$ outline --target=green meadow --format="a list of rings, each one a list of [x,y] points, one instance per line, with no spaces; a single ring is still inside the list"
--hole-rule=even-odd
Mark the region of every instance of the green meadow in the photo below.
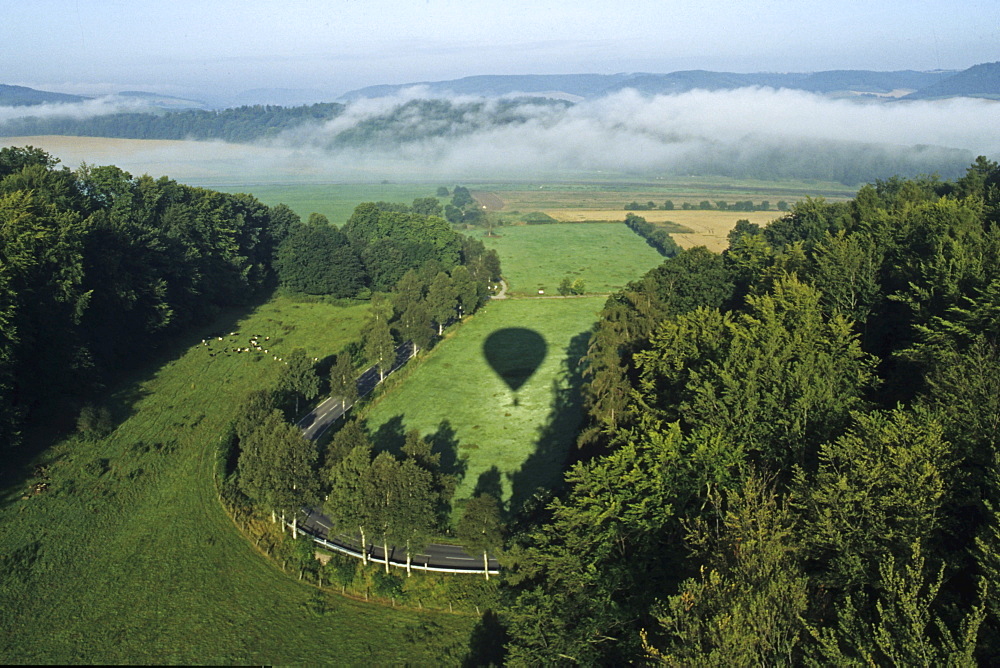
[[[510,291],[515,294],[537,294],[537,290],[544,290],[546,294],[556,294],[560,281],[568,276],[573,280],[582,279],[588,293],[606,293],[617,290],[662,262],[663,258],[641,238],[621,223],[568,223],[501,227],[494,231],[501,236],[491,237],[479,236],[489,248],[495,249],[499,254],[504,275],[508,282]]]
[[[318,358],[335,352],[357,337],[367,308],[297,303],[278,297],[249,312],[223,314],[215,323],[169,347],[143,371],[111,391],[109,403],[119,423],[112,435],[100,440],[62,439],[4,480],[0,502],[0,659],[5,663],[188,663],[455,664],[465,655],[474,619],[460,615],[395,610],[318,592],[282,571],[239,532],[219,503],[213,475],[217,442],[248,390],[275,382],[281,363],[272,359],[299,345]],[[224,354],[221,349],[251,333],[269,337],[270,354]],[[208,332],[224,333],[225,342],[200,343]],[[45,491],[32,495],[32,485],[46,483]]]
[[[580,374],[579,360],[585,353],[591,327],[605,301],[599,297],[556,299],[515,299],[492,302],[457,328],[406,373],[404,379],[378,398],[363,414],[380,448],[398,448],[405,432],[415,428],[430,439],[441,454],[444,467],[460,476],[456,506],[479,490],[498,494],[515,508],[540,488],[557,488],[581,418],[579,394]]]
[[[312,212],[324,214],[330,222],[340,227],[345,223],[359,203],[367,201],[383,201],[410,204],[417,198],[434,196],[438,186],[429,184],[259,184],[236,186],[210,186],[217,191],[228,192],[250,192],[261,201],[270,206],[285,204],[294,211],[305,221]],[[446,203],[448,199],[441,199],[442,203]]]

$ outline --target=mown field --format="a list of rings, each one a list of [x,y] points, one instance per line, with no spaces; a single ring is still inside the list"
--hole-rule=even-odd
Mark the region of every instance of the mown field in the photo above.
[[[672,236],[679,246],[686,248],[697,246],[705,246],[714,252],[722,252],[728,245],[727,235],[739,219],[745,219],[763,226],[784,214],[777,211],[762,211],[746,212],[707,210],[678,210],[670,211],[654,210],[633,212],[654,224],[674,223],[685,228],[685,232],[671,232]],[[628,212],[597,209],[558,209],[544,212],[560,221],[569,222],[610,219],[615,220],[623,220]]]
[[[403,381],[380,397],[363,415],[381,447],[397,447],[406,431],[415,428],[438,444],[444,464],[460,476],[456,500],[468,499],[477,490],[496,492],[516,506],[530,496],[537,487],[553,488],[559,485],[567,452],[572,446],[580,417],[578,390],[580,369],[577,363],[585,352],[590,329],[605,300],[600,297],[556,299],[515,299],[491,302],[439,344],[405,376]]]
[[[312,212],[323,214],[335,225],[342,226],[353,212],[358,203],[366,201],[376,201],[399,202],[409,204],[416,198],[434,196],[437,186],[422,184],[393,184],[373,183],[369,184],[299,184],[295,185],[265,184],[238,186],[213,186],[214,189],[226,192],[250,192],[261,201],[270,206],[282,203],[288,206],[305,221]]]
[[[222,431],[238,410],[245,391],[273,382],[281,364],[272,357],[301,345],[313,356],[329,355],[357,336],[366,308],[294,303],[280,297],[249,313],[231,313],[171,347],[143,373],[113,390],[110,403],[121,423],[107,439],[90,441],[66,437],[5,480],[0,507],[0,660],[7,663],[225,663],[421,664],[458,663],[465,654],[473,619],[464,616],[395,610],[323,594],[282,572],[239,533],[219,503],[213,479],[214,452]],[[272,354],[222,354],[223,342],[202,346],[200,336],[213,332],[269,335]],[[45,492],[22,498],[39,481],[48,484]]]
[[[621,223],[593,223],[589,224],[554,224],[500,227],[495,230],[497,237],[477,236],[490,248],[496,249],[500,256],[502,268],[512,294],[537,294],[538,290],[544,290],[548,294],[556,294],[560,281],[568,275],[572,280],[583,279],[587,293],[606,293],[618,289],[663,261],[662,257],[641,238]]]
[[[220,505],[212,477],[216,445],[247,391],[275,381],[281,363],[273,359],[300,345],[313,357],[326,357],[357,338],[366,308],[295,302],[279,297],[251,311],[229,313],[166,348],[141,371],[110,389],[108,402],[119,424],[105,439],[64,438],[41,449],[37,460],[18,466],[0,482],[0,656],[5,663],[456,664],[466,656],[474,620],[467,616],[395,610],[320,593],[280,570],[237,530]],[[451,470],[460,476],[459,501],[478,491],[492,491],[516,507],[538,488],[558,486],[580,415],[577,364],[604,297],[496,301],[459,327],[381,395],[366,415],[381,444],[393,448],[407,429],[416,428],[434,439]],[[268,204],[287,203],[304,218],[314,211],[341,225],[359,201],[402,201],[434,194],[439,184],[329,184],[329,173],[290,152],[208,143],[52,137],[3,140],[4,145],[36,145],[52,152],[68,166],[115,164],[135,174],[167,175],[185,183],[253,194]],[[660,256],[622,224],[556,224],[499,228],[501,237],[485,240],[499,252],[514,293],[554,292],[563,277],[582,278],[589,293],[615,290],[661,261]],[[807,194],[836,198],[847,190],[835,184],[762,184],[716,180],[635,181],[610,176],[605,183],[466,185],[493,193],[498,211],[545,212],[558,220],[621,220],[628,201],[795,200]],[[664,216],[694,231],[674,238],[683,246],[720,239],[738,217],[759,221],[756,214],[727,214],[726,223],[707,220],[717,212],[671,211]],[[235,354],[222,351],[252,334],[269,337],[269,354]],[[241,335],[204,346],[201,338],[233,331]],[[52,416],[52,423],[72,423],[72,416]],[[662,212],[639,212],[655,223]],[[46,491],[31,495],[32,486],[42,483]]]

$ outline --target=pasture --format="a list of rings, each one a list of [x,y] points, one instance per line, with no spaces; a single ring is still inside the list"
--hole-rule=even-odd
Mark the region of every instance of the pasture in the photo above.
[[[421,184],[395,184],[374,183],[370,184],[298,184],[294,185],[280,184],[262,184],[238,186],[212,186],[222,192],[250,192],[259,200],[270,206],[282,203],[288,206],[305,221],[312,212],[324,214],[331,222],[339,227],[344,225],[359,203],[367,201],[383,201],[410,204],[417,198],[434,196],[437,186]],[[448,199],[441,199],[443,204]]]
[[[247,391],[273,383],[281,365],[272,357],[298,346],[321,358],[357,338],[367,308],[295,303],[278,297],[251,312],[230,312],[164,351],[141,372],[112,390],[108,402],[119,424],[105,439],[64,438],[44,451],[37,460],[6,477],[0,503],[0,657],[5,663],[390,664],[458,663],[466,650],[473,619],[463,616],[392,610],[324,594],[298,582],[256,551],[232,523],[218,501],[213,475],[216,445]],[[271,354],[223,354],[231,331],[270,336]],[[223,332],[225,342],[200,343],[208,332]],[[31,485],[42,482],[48,485],[43,493],[30,494]]]
[[[554,224],[500,227],[495,229],[496,237],[489,237],[473,231],[488,247],[496,250],[500,256],[503,273],[508,282],[511,294],[537,294],[538,290],[544,290],[546,294],[556,294],[559,283],[566,276],[583,279],[587,293],[606,293],[619,289],[662,262],[663,258],[641,238],[621,223],[591,223],[587,224]]]
[[[777,211],[759,211],[749,212],[706,210],[675,210],[671,211],[654,210],[633,212],[654,224],[674,223],[685,228],[686,232],[671,232],[671,237],[684,249],[696,246],[705,246],[716,253],[726,249],[728,245],[727,235],[739,219],[745,219],[763,226],[784,214]],[[597,209],[562,209],[545,211],[547,214],[562,222],[571,222],[591,220],[624,220],[628,212]]]
[[[579,395],[580,373],[579,360],[585,353],[591,327],[605,301],[599,297],[556,299],[518,299],[494,301],[454,330],[362,414],[381,448],[397,449],[405,432],[415,428],[430,438],[441,455],[444,468],[460,476],[456,506],[479,490],[497,493],[515,508],[540,487],[549,489],[560,485],[566,457],[573,445],[581,416]]]

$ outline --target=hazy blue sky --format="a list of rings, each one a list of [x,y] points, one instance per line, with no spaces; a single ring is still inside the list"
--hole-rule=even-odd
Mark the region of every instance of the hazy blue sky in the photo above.
[[[940,1],[854,0],[820,3],[797,0],[570,0],[528,2],[521,0],[0,0],[0,59],[3,83],[85,93],[113,92],[125,88],[191,95],[226,94],[261,87],[314,88],[336,93],[371,84],[451,79],[474,74],[669,71],[688,69],[744,71],[811,71],[829,69],[963,69],[977,63],[1000,60],[1000,2],[993,0]]]

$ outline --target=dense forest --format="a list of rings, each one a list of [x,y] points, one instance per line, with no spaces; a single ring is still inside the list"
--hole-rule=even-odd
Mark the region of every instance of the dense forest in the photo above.
[[[67,401],[66,412],[75,415],[74,405],[102,389],[109,372],[148,358],[164,340],[212,317],[223,307],[247,303],[273,280],[272,256],[287,232],[284,222],[266,206],[248,195],[230,195],[182,185],[167,178],[134,177],[114,166],[84,166],[75,171],[55,166],[57,161],[40,149],[11,147],[0,150],[0,444],[17,446],[24,423],[42,406]]]
[[[191,110],[160,112],[129,112],[101,115],[88,118],[75,118],[69,115],[50,117],[27,116],[8,120],[0,125],[0,134],[12,136],[61,135],[124,138],[130,139],[199,140],[222,140],[236,143],[249,142],[274,135],[309,122],[323,122],[337,117],[344,111],[344,105],[335,103],[320,103],[311,105],[294,107],[263,105],[246,106],[215,111]]]
[[[997,662],[1000,633],[1000,462],[996,450],[1000,424],[1000,166],[981,157],[957,181],[888,179],[864,187],[846,204],[807,199],[764,228],[741,220],[722,255],[697,248],[682,251],[608,300],[587,350],[587,422],[563,492],[534,516],[535,524],[516,536],[506,558],[506,598],[500,615],[508,634],[507,659],[515,663],[725,665],[949,665]]]
[[[57,161],[40,149],[11,147],[0,150],[0,445],[17,447],[26,423],[42,414],[59,413],[85,430],[98,433],[111,427],[111,417],[89,406],[115,372],[148,359],[166,340],[209,322],[224,307],[247,305],[277,284],[291,292],[342,298],[367,298],[391,290],[416,268],[430,274],[419,293],[446,288],[455,295],[456,309],[471,312],[486,299],[488,282],[500,276],[499,259],[480,242],[454,232],[442,218],[426,213],[433,198],[418,199],[413,206],[379,203],[361,204],[342,230],[315,214],[305,223],[284,204],[268,207],[249,195],[221,193],[183,185],[167,178],[135,177],[114,166],[84,166],[75,171],[57,167]],[[442,308],[433,308],[421,299],[409,311],[407,337],[424,346],[450,317]],[[424,322],[427,335],[416,325]]]

